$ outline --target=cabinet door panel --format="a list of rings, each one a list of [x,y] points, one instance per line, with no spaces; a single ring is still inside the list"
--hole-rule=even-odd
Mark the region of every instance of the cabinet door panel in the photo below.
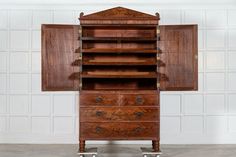
[[[197,48],[197,25],[164,25],[160,27],[160,41],[157,43],[162,52],[160,56],[160,60],[161,64],[159,66],[161,75],[160,80],[160,89],[164,91],[191,90],[197,90],[198,86],[198,74],[197,63],[198,65],[197,56],[198,51]]]
[[[79,84],[79,65],[77,61],[79,54],[75,52],[79,49],[79,26],[71,25],[54,25],[48,24],[50,25],[42,25],[42,90],[45,91],[66,91],[64,90],[71,91],[78,90]]]

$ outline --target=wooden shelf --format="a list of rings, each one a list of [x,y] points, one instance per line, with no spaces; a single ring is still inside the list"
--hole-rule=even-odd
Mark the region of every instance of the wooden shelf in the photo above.
[[[82,53],[154,53],[152,54],[160,53],[160,50],[154,49],[135,49],[119,48],[111,48],[103,49],[92,48],[88,49],[82,49]]]
[[[124,94],[133,94],[134,92],[138,94],[141,93],[139,94],[143,94],[145,91],[145,94],[151,94],[160,92],[156,90],[158,89],[149,89],[151,90],[145,89],[147,90],[139,89],[129,89],[131,90],[123,89],[116,89],[118,90],[110,89],[99,89],[95,90],[83,90],[79,92],[85,94],[87,93],[92,94],[90,93],[96,94],[100,94],[101,91],[105,93],[106,94],[120,94],[121,91]]]
[[[117,28],[115,27],[124,28],[131,28],[129,27],[133,28],[137,28],[135,29],[142,28],[155,28],[158,26],[155,24],[151,24],[147,25],[149,24],[144,25],[136,24],[124,24],[126,25],[118,24],[106,24],[98,25],[100,24],[94,25],[85,24],[84,23],[83,28],[91,27],[89,28],[115,28],[113,27]]]
[[[157,41],[157,38],[147,37],[82,37],[81,40],[86,41],[125,41],[129,42],[136,41]]]
[[[83,77],[81,78],[157,78],[157,73],[155,72],[83,72],[81,76]]]
[[[107,66],[112,65],[157,65],[157,62],[149,61],[145,60],[129,61],[122,60],[124,61],[118,60],[120,61],[105,61],[95,60],[91,60],[89,61],[83,61],[83,65],[109,65]]]

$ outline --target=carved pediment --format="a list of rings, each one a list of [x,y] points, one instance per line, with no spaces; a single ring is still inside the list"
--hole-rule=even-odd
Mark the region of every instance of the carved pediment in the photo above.
[[[84,15],[82,12],[80,15],[80,20],[87,19],[119,19],[140,19],[138,20],[147,19],[155,19],[155,20],[159,19],[159,15],[157,12],[156,16],[151,15],[146,13],[136,11],[131,9],[120,7],[116,7],[114,8],[113,8],[98,12],[90,14],[84,16]]]

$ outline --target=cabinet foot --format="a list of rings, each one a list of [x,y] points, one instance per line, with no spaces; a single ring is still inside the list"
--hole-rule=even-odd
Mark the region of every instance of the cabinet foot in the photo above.
[[[152,149],[156,152],[160,152],[160,141],[158,140],[152,140]]]
[[[85,152],[85,140],[80,140],[79,143],[79,152]]]

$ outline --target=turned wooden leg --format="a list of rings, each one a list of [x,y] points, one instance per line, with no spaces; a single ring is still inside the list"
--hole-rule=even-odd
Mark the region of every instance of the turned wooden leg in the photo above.
[[[152,148],[155,149],[156,141],[154,140],[152,140]]]
[[[79,151],[81,152],[85,152],[85,140],[79,140]]]
[[[160,150],[160,144],[159,139],[157,142],[156,140],[152,140],[152,147],[155,152],[159,152]]]

